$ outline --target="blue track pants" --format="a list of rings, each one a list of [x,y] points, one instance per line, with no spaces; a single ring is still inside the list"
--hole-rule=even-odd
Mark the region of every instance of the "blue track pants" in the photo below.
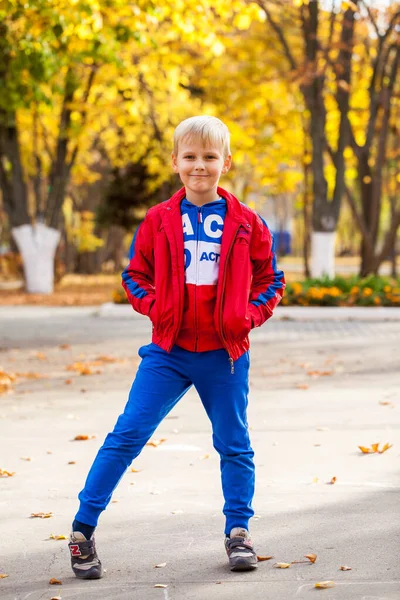
[[[189,389],[194,384],[212,425],[214,447],[220,455],[222,486],[225,502],[223,511],[226,518],[225,534],[235,527],[248,528],[248,521],[253,515],[252,502],[254,491],[254,472],[253,453],[249,438],[246,413],[248,397],[249,352],[235,362],[235,371],[232,375],[226,350],[193,353],[176,346],[168,353],[152,343],[139,349],[139,355],[142,359],[124,411],[118,419],[114,429],[106,438],[95,459],[87,478],[84,489],[79,493],[80,507],[75,519],[90,526],[96,526],[100,513],[106,508],[117,485],[129,465],[139,454],[159,424]]]

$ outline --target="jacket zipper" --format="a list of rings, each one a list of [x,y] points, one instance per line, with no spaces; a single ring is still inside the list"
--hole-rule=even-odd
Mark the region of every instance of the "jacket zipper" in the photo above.
[[[234,235],[226,256],[224,267],[221,296],[220,307],[220,319],[221,335],[222,341],[228,353],[228,356],[231,369],[231,374],[234,374],[234,363],[233,359],[230,355],[224,335],[223,328],[222,311],[223,313],[223,302],[225,290],[226,274],[226,270],[225,266],[228,260],[230,254],[232,250],[235,240],[240,229],[241,225],[240,224]]]
[[[197,286],[198,280],[199,258],[198,253],[199,231],[199,224],[202,223],[202,219],[201,206],[198,210],[196,229],[195,263],[196,267],[196,272],[194,294],[194,314],[195,336],[195,346],[194,351],[197,352],[198,340],[198,331],[197,308]]]

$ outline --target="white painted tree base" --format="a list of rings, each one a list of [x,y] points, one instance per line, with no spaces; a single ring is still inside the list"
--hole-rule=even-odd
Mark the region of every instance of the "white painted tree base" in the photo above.
[[[332,278],[335,276],[335,246],[336,232],[312,232],[311,241],[311,276],[314,278],[319,278],[325,276]]]
[[[60,232],[41,223],[34,225],[23,225],[12,229],[12,233],[22,257],[26,283],[27,293],[34,293],[51,294],[54,288],[54,261],[56,249],[60,239]]]

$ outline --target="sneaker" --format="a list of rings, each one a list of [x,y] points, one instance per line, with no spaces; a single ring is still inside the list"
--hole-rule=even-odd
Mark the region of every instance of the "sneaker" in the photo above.
[[[94,536],[92,536],[88,541],[85,536],[80,532],[72,532],[70,536],[70,540],[68,544],[71,556],[71,563],[72,569],[76,577],[84,579],[100,579],[103,575],[103,570],[101,562],[98,557],[96,552]]]
[[[237,528],[231,529],[230,536],[225,538],[225,546],[229,561],[230,569],[233,571],[245,571],[257,568],[257,556],[252,543],[249,533],[245,528]]]

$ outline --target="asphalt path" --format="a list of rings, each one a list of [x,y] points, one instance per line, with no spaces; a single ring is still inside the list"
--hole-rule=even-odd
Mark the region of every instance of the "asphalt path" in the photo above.
[[[133,315],[103,314],[92,308],[0,308],[0,371],[18,374],[9,392],[0,395],[0,468],[15,475],[0,478],[0,573],[9,576],[0,580],[1,600],[47,600],[59,596],[64,600],[112,600],[226,600],[238,597],[266,600],[312,599],[316,594],[331,600],[398,600],[400,596],[399,476],[400,420],[400,321],[380,319],[355,320],[312,317],[308,319],[275,318],[252,333],[249,421],[256,456],[257,484],[251,532],[259,555],[274,557],[260,563],[255,573],[230,573],[223,545],[223,520],[218,458],[211,443],[210,426],[196,393],[191,389],[156,431],[153,440],[162,444],[146,447],[123,478],[97,530],[97,548],[107,572],[102,581],[77,581],[70,570],[66,540],[53,538],[68,536],[71,520],[77,508],[76,498],[98,448],[124,406],[138,363],[137,349],[151,339],[148,320]],[[384,453],[362,454],[358,447],[377,443],[394,445]],[[315,589],[316,582],[334,581],[334,588]],[[30,518],[31,513],[52,513],[51,518]],[[274,567],[278,562],[293,563],[287,570]],[[67,368],[71,367],[91,370],[88,376]],[[306,554],[317,554],[316,562],[307,564]],[[76,435],[88,435],[87,441],[72,441]],[[50,578],[58,578],[63,585],[49,585]]]

